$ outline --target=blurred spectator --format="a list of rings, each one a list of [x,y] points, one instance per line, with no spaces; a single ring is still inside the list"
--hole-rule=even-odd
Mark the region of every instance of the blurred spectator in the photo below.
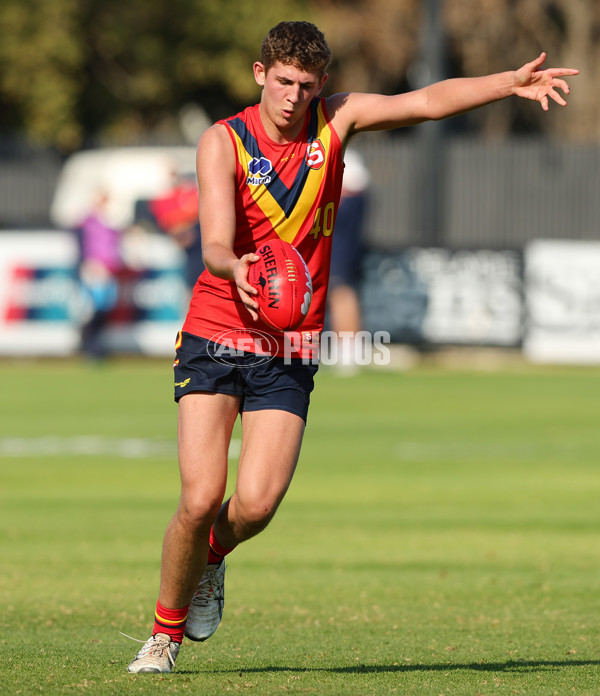
[[[197,184],[194,180],[179,178],[174,174],[174,187],[165,195],[147,202],[147,208],[153,219],[161,230],[172,237],[186,253],[186,281],[190,290],[194,286],[199,275],[204,269],[202,254],[198,210],[199,201]]]
[[[342,191],[333,237],[328,306],[330,329],[338,334],[337,366],[343,374],[350,374],[356,370],[356,351],[360,349],[354,338],[361,329],[361,311],[358,291],[361,278],[361,267],[364,248],[363,238],[370,176],[362,158],[355,150],[348,149],[344,156],[345,167],[343,176]]]
[[[103,338],[103,334],[110,312],[116,304],[118,295],[117,273],[121,267],[120,242],[121,232],[106,222],[105,213],[108,202],[108,194],[99,191],[93,208],[76,230],[79,242],[80,256],[78,271],[82,297],[82,308],[81,349],[86,356],[96,359],[104,357],[107,351]]]

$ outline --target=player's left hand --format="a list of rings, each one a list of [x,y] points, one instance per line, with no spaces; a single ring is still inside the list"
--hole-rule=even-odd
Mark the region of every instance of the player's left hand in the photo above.
[[[577,75],[580,70],[565,68],[556,68],[540,69],[546,58],[546,53],[542,52],[539,57],[514,72],[514,94],[518,96],[532,100],[539,101],[543,110],[548,112],[549,106],[549,97],[559,105],[566,106],[567,101],[555,90],[559,89],[567,96],[570,91],[568,83],[561,77]]]

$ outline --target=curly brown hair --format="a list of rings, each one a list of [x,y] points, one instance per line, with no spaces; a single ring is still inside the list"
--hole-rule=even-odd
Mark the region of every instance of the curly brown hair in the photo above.
[[[272,28],[265,37],[261,45],[261,62],[264,66],[265,72],[277,62],[287,65],[292,65],[308,72],[318,72],[321,76],[325,74],[333,56],[324,35],[314,24],[304,21],[283,21]]]

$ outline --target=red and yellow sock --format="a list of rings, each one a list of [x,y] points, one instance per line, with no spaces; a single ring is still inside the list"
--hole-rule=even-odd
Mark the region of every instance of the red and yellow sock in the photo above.
[[[160,633],[169,635],[173,641],[181,643],[183,639],[186,620],[187,618],[189,605],[180,609],[169,609],[164,607],[157,601],[153,634]]]
[[[217,564],[221,562],[225,555],[231,552],[236,547],[226,548],[221,545],[216,538],[212,527],[211,526],[209,541],[208,557],[207,564]]]

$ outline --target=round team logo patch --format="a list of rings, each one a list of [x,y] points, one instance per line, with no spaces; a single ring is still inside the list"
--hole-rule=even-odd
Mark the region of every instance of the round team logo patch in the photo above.
[[[325,149],[320,140],[316,139],[308,144],[306,155],[306,161],[309,167],[316,170],[321,168],[325,161]]]

